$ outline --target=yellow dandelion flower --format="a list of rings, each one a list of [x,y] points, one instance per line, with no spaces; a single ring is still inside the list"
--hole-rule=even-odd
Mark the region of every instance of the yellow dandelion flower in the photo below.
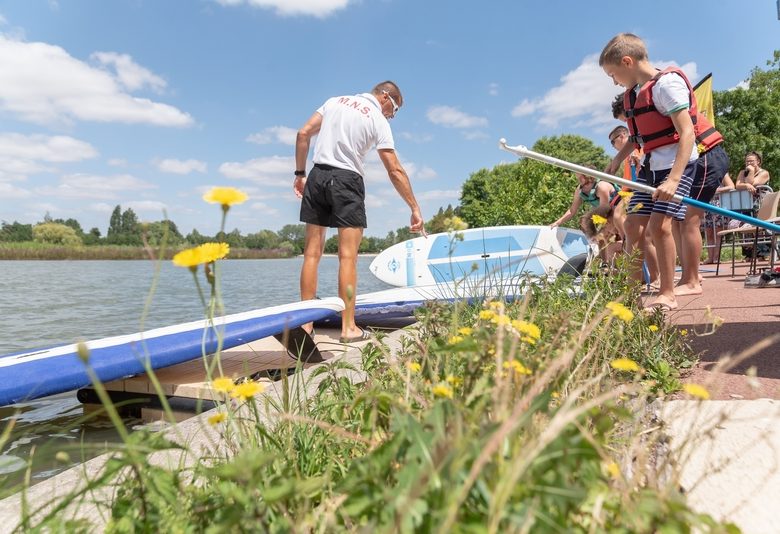
[[[657,325],[651,325],[647,328],[652,332],[657,332],[658,330],[659,329]]]
[[[452,345],[459,343],[464,340],[463,336],[458,335],[454,335],[449,338],[448,343]]]
[[[519,375],[531,375],[532,371],[526,367],[520,362],[516,360],[511,360],[513,361],[508,361],[503,363],[503,368],[510,369]]]
[[[490,320],[497,315],[491,310],[481,310],[479,313],[479,318],[485,320]]]
[[[625,322],[630,322],[634,317],[634,313],[622,304],[614,301],[607,303],[606,308],[610,310],[612,315],[617,317],[621,320]]]
[[[172,261],[175,265],[192,269],[196,269],[198,265],[205,263],[200,247],[196,247],[194,248],[186,249],[174,255]]]
[[[620,469],[617,463],[615,462],[610,462],[610,463],[606,465],[606,470],[610,477],[615,478],[615,479],[620,477],[621,473]]]
[[[706,400],[710,398],[710,394],[708,390],[704,387],[698,384],[692,383],[683,384],[683,390],[689,395],[701,399]]]
[[[681,328],[680,333],[683,336],[687,336],[688,334],[688,330],[686,329],[682,329]]]
[[[621,371],[636,372],[640,370],[639,365],[635,361],[628,358],[618,358],[610,362],[610,366],[614,369]]]
[[[409,362],[406,364],[407,370],[408,368],[410,372],[415,373],[419,373],[421,370],[421,364],[416,362]]]
[[[236,387],[233,381],[229,378],[224,377],[220,377],[213,380],[211,385],[214,390],[218,392],[224,393],[228,393],[232,391]]]
[[[489,309],[497,311],[503,311],[504,309],[504,303],[499,301],[491,301],[489,304]]]
[[[226,420],[227,415],[223,412],[220,412],[210,416],[207,421],[211,426],[216,425]]]
[[[513,320],[511,323],[514,328],[519,332],[524,335],[535,340],[539,339],[541,335],[540,328],[536,325],[532,323],[526,321],[520,320]]]
[[[618,192],[618,194],[619,196],[624,199],[629,199],[633,196],[633,192],[629,191],[622,191],[622,190]]]
[[[447,383],[452,385],[452,386],[456,387],[460,386],[463,382],[462,378],[451,375],[450,375],[446,377],[446,381]]]
[[[452,398],[454,393],[451,387],[445,384],[439,384],[433,387],[432,391],[435,397],[448,398]]]
[[[199,246],[200,252],[204,263],[210,263],[223,258],[229,254],[230,248],[228,243],[217,243],[211,242],[209,243],[205,243]]]
[[[599,215],[595,214],[594,213],[591,217],[592,222],[596,225],[598,226],[603,225],[607,223],[607,219]]]
[[[470,327],[462,327],[458,329],[458,333],[464,336],[468,336],[472,334],[474,330]]]
[[[248,198],[247,194],[233,187],[214,187],[203,195],[203,200],[210,203],[222,204],[223,208],[228,208],[233,205],[245,202]]]
[[[531,345],[535,345],[536,343],[536,339],[533,338],[528,336],[522,336],[520,340]]]
[[[260,393],[264,390],[264,386],[254,381],[247,381],[240,384],[236,385],[230,394],[233,397],[244,401],[251,398]]]
[[[697,143],[697,150],[699,154],[702,154],[707,151],[707,147],[703,143],[699,143],[698,145]]]
[[[555,391],[554,390],[551,394],[551,397],[555,399],[561,398],[559,392]]]
[[[634,206],[631,210],[631,212],[636,212],[640,210],[644,207],[643,203],[638,203],[634,205]]]
[[[511,324],[511,320],[508,316],[504,315],[494,315],[494,317],[490,321],[499,326],[505,326]]]
[[[468,229],[468,224],[459,217],[454,215],[453,217],[444,219],[444,223],[448,232],[455,231],[460,231]]]

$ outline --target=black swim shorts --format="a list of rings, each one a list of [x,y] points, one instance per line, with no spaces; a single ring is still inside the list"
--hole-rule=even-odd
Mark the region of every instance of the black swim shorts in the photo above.
[[[723,178],[728,171],[729,165],[729,159],[722,145],[718,144],[705,153],[701,154],[696,162],[697,166],[690,192],[690,197],[709,204],[716,192],[717,188],[721,186]]]
[[[300,221],[305,223],[334,228],[367,228],[365,205],[365,190],[363,178],[355,172],[326,165],[316,164],[307,177],[300,212]]]

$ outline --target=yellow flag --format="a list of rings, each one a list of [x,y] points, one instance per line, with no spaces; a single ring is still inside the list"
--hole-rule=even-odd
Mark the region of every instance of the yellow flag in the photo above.
[[[704,115],[714,126],[715,124],[715,117],[712,90],[712,73],[709,73],[694,86],[694,95],[696,99],[698,111]]]

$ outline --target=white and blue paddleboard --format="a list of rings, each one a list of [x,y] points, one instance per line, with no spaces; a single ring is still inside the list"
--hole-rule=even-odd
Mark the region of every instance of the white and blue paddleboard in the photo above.
[[[464,283],[445,283],[407,287],[400,287],[363,294],[358,293],[355,304],[355,320],[358,325],[380,327],[397,325],[397,319],[411,318],[417,308],[429,302],[448,302],[465,301],[471,303],[489,298],[510,301],[524,297],[532,282],[526,279],[507,280],[497,284],[484,282]],[[316,326],[333,327],[341,324],[341,318],[337,313],[315,322]]]
[[[457,233],[441,233],[413,239],[393,245],[379,254],[370,265],[371,272],[379,279],[391,285],[402,287],[454,282],[467,278],[504,280],[528,275],[532,276],[557,275],[563,270],[571,271],[572,259],[580,262],[583,257],[588,259],[597,252],[596,248],[581,231],[565,228],[551,228],[547,226],[499,226],[464,230]]]
[[[344,309],[343,301],[336,297],[298,302],[215,318],[213,322],[202,320],[126,335],[85,342],[89,352],[89,364],[100,380],[106,382],[131,376],[145,372],[145,361],[154,369],[165,367],[198,358],[203,354],[212,354],[218,350],[218,336],[222,336],[222,348],[227,349],[283,332],[288,329],[338,313]],[[76,343],[51,348],[22,352],[0,356],[0,406],[85,387],[91,384],[84,362],[78,356]]]

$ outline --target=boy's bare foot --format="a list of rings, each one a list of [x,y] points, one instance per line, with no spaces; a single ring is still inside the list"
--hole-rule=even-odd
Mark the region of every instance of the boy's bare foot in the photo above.
[[[675,299],[664,295],[659,295],[650,303],[645,306],[644,309],[645,312],[652,312],[659,308],[662,311],[669,311],[677,309],[678,305]]]
[[[689,284],[680,284],[674,287],[674,292],[675,296],[701,295],[703,292],[701,284],[697,284],[693,285]]]

